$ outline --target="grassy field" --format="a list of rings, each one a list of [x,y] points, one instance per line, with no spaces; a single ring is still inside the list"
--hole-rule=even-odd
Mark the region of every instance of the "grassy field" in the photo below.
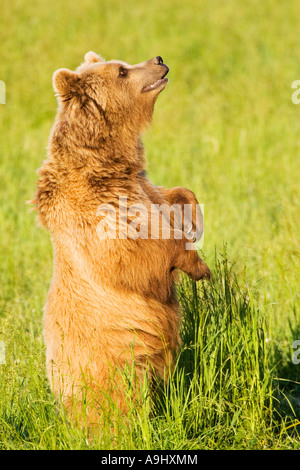
[[[50,1],[2,0],[0,20],[0,79],[6,83],[6,105],[0,105],[1,164],[0,207],[1,236],[0,241],[0,339],[5,346],[5,363],[0,365],[0,449],[299,449],[300,413],[300,365],[292,361],[293,341],[300,340],[300,227],[300,106],[292,103],[292,82],[300,78],[299,1],[221,0],[152,1],[120,0]],[[46,155],[47,140],[55,115],[57,105],[51,83],[53,71],[62,67],[74,69],[90,49],[109,59],[121,59],[134,64],[160,54],[170,67],[169,84],[157,101],[152,128],[143,136],[153,183],[169,186],[184,185],[192,189],[205,207],[205,240],[203,251],[215,277],[211,285],[196,285],[184,279],[177,289],[183,308],[183,346],[174,375],[157,400],[155,413],[149,421],[147,399],[142,410],[112,435],[107,428],[103,438],[93,443],[86,442],[86,431],[70,428],[61,412],[57,412],[45,373],[45,353],[42,331],[42,310],[52,274],[52,248],[48,233],[37,227],[36,218],[25,202],[33,197],[38,169]]]

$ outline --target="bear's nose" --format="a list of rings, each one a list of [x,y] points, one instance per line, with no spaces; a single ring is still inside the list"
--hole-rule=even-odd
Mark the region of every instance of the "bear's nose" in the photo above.
[[[159,65],[163,64],[163,60],[161,56],[157,56],[156,59],[158,65]]]

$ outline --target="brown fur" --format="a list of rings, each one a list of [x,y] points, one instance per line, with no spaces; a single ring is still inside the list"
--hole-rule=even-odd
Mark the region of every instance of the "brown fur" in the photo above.
[[[166,84],[165,79],[154,89],[143,91],[144,87],[164,76],[168,69],[158,57],[134,66],[118,61],[106,62],[91,51],[85,57],[85,62],[74,72],[64,69],[55,72],[53,79],[59,102],[59,110],[50,137],[47,159],[40,169],[35,202],[40,222],[50,231],[54,249],[54,273],[44,312],[44,334],[47,351],[47,369],[53,391],[72,412],[72,398],[76,397],[80,402],[83,389],[87,390],[86,401],[91,404],[86,421],[91,425],[100,421],[96,404],[101,403],[101,390],[108,390],[120,408],[126,408],[121,383],[116,378],[109,385],[109,378],[115,367],[123,367],[134,359],[138,379],[142,379],[145,368],[150,364],[150,376],[164,377],[180,344],[178,304],[174,292],[174,275],[178,268],[197,280],[211,275],[210,271],[195,251],[185,251],[185,238],[179,239],[100,239],[95,231],[98,223],[97,209],[100,204],[113,204],[117,211],[119,195],[128,197],[128,205],[141,202],[149,208],[151,203],[197,203],[194,194],[185,188],[164,189],[153,186],[145,174],[145,158],[140,136],[143,129],[151,120],[155,100]]]

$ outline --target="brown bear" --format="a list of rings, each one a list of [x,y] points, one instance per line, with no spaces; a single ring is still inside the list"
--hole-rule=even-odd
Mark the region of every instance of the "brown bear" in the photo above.
[[[91,426],[101,422],[100,409],[107,392],[121,410],[126,411],[125,394],[121,377],[116,371],[134,363],[137,381],[142,381],[147,368],[150,380],[155,376],[165,378],[180,344],[179,329],[179,309],[174,287],[176,273],[179,269],[195,280],[211,277],[210,271],[195,250],[186,250],[187,239],[183,231],[181,239],[175,236],[174,219],[169,237],[123,237],[121,232],[114,237],[100,237],[97,228],[104,215],[99,212],[100,205],[113,207],[118,216],[120,197],[126,198],[127,205],[142,204],[150,214],[152,204],[192,204],[194,217],[197,200],[192,192],[184,188],[166,189],[152,185],[146,176],[144,151],[140,136],[142,131],[151,120],[155,100],[168,82],[166,75],[170,71],[159,56],[133,66],[121,61],[105,61],[97,54],[89,52],[77,70],[60,69],[54,73],[53,82],[58,99],[59,107],[48,145],[48,157],[41,167],[34,201],[41,224],[50,231],[54,252],[54,272],[44,311],[44,332],[48,376],[54,393],[64,404],[71,415],[85,402],[86,423]]]

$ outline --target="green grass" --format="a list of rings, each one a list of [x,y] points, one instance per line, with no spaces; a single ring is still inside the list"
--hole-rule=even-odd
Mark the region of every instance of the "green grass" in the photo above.
[[[7,449],[290,449],[299,448],[300,412],[300,365],[292,364],[292,342],[300,338],[300,251],[299,246],[300,176],[300,107],[291,102],[292,82],[300,77],[300,50],[297,46],[298,28],[298,2],[220,0],[148,2],[110,0],[77,2],[5,0],[1,4],[0,27],[1,52],[0,77],[6,84],[6,105],[0,105],[1,165],[0,209],[1,236],[0,241],[0,338],[6,345],[6,364],[0,365],[0,449]],[[167,186],[184,185],[192,189],[205,207],[205,257],[214,274],[213,284],[195,285],[184,278],[177,290],[183,309],[182,339],[184,345],[172,378],[156,398],[155,411],[149,421],[149,400],[145,399],[143,408],[112,434],[108,425],[103,437],[92,444],[86,441],[86,432],[69,426],[61,411],[57,411],[45,373],[45,352],[42,331],[42,310],[52,273],[52,249],[48,233],[36,226],[35,213],[30,213],[26,201],[32,198],[37,177],[36,171],[45,157],[48,136],[57,109],[51,82],[53,72],[60,67],[75,68],[89,49],[109,59],[116,58],[135,63],[160,54],[170,67],[170,83],[157,101],[152,128],[143,136],[153,183]]]

